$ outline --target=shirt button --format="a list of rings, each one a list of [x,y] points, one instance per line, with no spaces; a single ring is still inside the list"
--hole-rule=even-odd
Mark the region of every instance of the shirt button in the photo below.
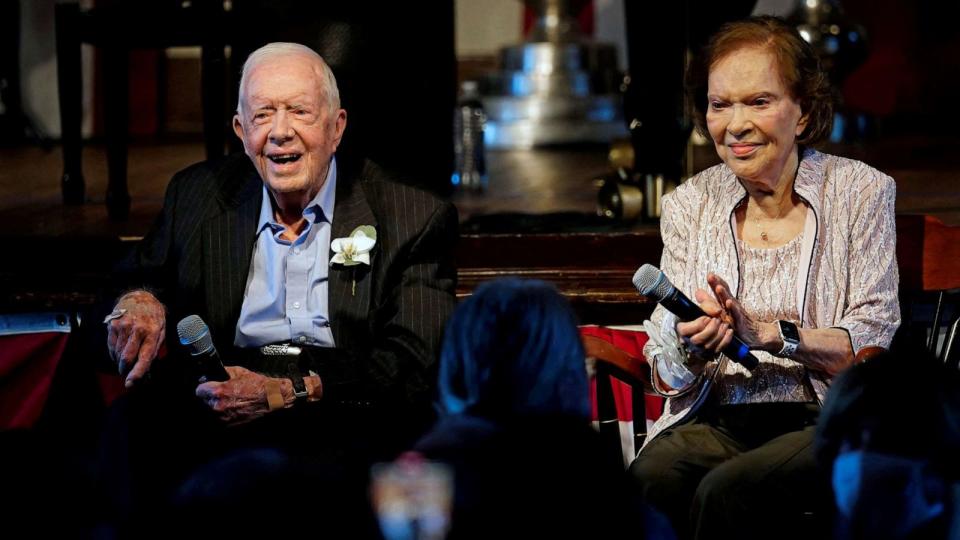
[[[301,306],[300,302],[294,302],[293,306],[295,310],[296,309],[299,309]]]

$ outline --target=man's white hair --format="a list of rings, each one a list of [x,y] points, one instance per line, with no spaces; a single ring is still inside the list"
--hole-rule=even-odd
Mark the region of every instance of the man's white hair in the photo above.
[[[316,60],[321,69],[319,75],[324,82],[322,86],[328,105],[329,111],[334,112],[340,108],[340,100],[338,86],[333,72],[320,55],[312,49],[302,44],[285,42],[274,42],[263,46],[251,53],[247,58],[243,66],[239,88],[237,111],[242,114],[243,101],[245,97],[246,85],[249,74],[257,65],[276,57],[292,55],[304,55]]]

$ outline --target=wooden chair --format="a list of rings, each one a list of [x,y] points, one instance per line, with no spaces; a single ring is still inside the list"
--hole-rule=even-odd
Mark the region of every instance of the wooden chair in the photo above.
[[[897,257],[900,274],[901,303],[904,307],[902,326],[923,328],[927,333],[927,348],[948,365],[956,367],[957,343],[957,330],[960,325],[960,303],[957,292],[960,288],[960,272],[956,272],[960,259],[960,227],[947,224],[933,215],[897,215]],[[931,294],[935,297],[933,304],[933,320],[928,324],[922,319],[914,321],[913,304],[918,303],[925,307],[929,305]],[[942,328],[942,320],[948,312],[954,318],[946,325],[947,334],[942,346],[938,346]]]
[[[653,391],[650,382],[650,368],[643,358],[629,353],[606,339],[592,335],[583,335],[582,339],[588,360],[594,367],[593,376],[596,386],[597,413],[601,435],[608,446],[611,461],[615,460],[622,467],[628,466],[646,438],[646,421],[648,417],[646,394]],[[618,410],[613,381],[620,381],[630,389],[633,428],[629,433],[621,434],[621,420],[628,411]],[[621,408],[625,400],[620,399]],[[655,403],[663,403],[657,398]],[[624,426],[628,426],[628,422],[623,422]]]
[[[957,342],[960,337],[960,317],[956,317],[949,327],[940,355],[940,359],[949,367],[956,369],[960,366],[960,353],[957,352],[960,347],[960,343]]]

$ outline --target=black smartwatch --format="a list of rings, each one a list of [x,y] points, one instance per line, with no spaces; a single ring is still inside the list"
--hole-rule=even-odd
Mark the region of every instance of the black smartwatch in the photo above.
[[[306,387],[303,376],[301,374],[298,366],[295,362],[288,363],[288,376],[292,383],[295,397],[297,402],[305,400],[309,394]]]
[[[296,401],[304,401],[309,395],[301,372],[299,366],[299,357],[302,351],[300,347],[293,346],[288,344],[276,344],[260,347],[260,353],[266,357],[282,357],[281,362],[287,360],[286,373],[292,384]]]
[[[776,322],[783,345],[777,356],[785,358],[792,358],[796,352],[800,344],[800,337],[797,325],[790,321],[778,320]]]

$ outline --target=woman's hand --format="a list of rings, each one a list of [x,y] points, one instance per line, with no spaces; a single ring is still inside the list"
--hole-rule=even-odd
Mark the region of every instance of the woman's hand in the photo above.
[[[764,323],[756,320],[744,310],[739,301],[733,297],[727,284],[722,278],[713,273],[709,273],[706,278],[716,300],[715,304],[723,307],[723,312],[728,318],[735,334],[751,349],[768,350],[779,338],[779,334],[773,327],[772,323]],[[698,290],[697,300],[704,308],[703,301],[698,294],[702,291]]]
[[[751,316],[734,297],[725,281],[716,274],[709,273],[706,279],[712,291],[708,292],[699,288],[695,293],[695,299],[707,315],[690,322],[677,323],[677,334],[684,342],[690,354],[690,367],[695,370],[700,369],[705,362],[714,359],[730,342],[735,334],[751,349],[768,350],[779,350],[779,334],[773,324],[758,321]]]
[[[695,297],[701,308],[707,315],[692,321],[678,323],[676,327],[678,337],[683,341],[689,353],[688,367],[698,376],[706,362],[712,360],[730,343],[734,335],[730,316],[710,294],[699,288],[695,293]]]

